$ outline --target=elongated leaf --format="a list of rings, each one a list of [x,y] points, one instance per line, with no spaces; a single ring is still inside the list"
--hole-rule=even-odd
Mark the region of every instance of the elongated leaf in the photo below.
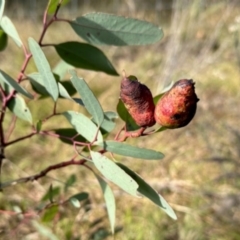
[[[31,84],[34,91],[39,94],[45,96],[49,96],[49,94],[44,85],[42,77],[40,73],[32,73],[28,75],[28,79],[29,79]]]
[[[55,44],[55,48],[60,57],[66,62],[78,68],[80,68],[97,71],[101,71],[111,75],[119,76],[115,69],[111,63],[107,58],[102,51],[95,47],[86,43],[74,42],[67,42],[56,45]]]
[[[90,153],[94,164],[98,170],[102,173],[104,177],[115,184],[128,193],[134,196],[137,196],[137,192],[138,184],[116,164],[112,161],[108,159],[108,158],[97,152],[95,152],[91,151]]]
[[[163,197],[159,194],[147,183],[137,174],[127,167],[121,163],[118,163],[116,164],[120,167],[139,184],[138,192],[149,199],[158,206],[172,218],[176,220],[178,218],[173,210]]]
[[[125,143],[113,141],[106,141],[102,143],[98,143],[98,145],[102,146],[105,150],[121,155],[126,156],[143,159],[149,159],[158,160],[163,158],[164,156],[162,153],[157,151],[143,148],[141,148],[129,145]]]
[[[33,38],[29,38],[28,41],[30,50],[33,56],[34,61],[38,70],[42,77],[42,79],[46,89],[53,99],[55,101],[57,100],[59,92],[58,91],[58,86],[55,79],[50,67],[50,66],[42,50],[38,44]]]
[[[25,102],[23,98],[17,94],[16,95],[16,96],[8,102],[7,106],[17,117],[21,119],[29,122],[32,123],[32,116],[30,111]]]
[[[70,187],[72,187],[77,180],[76,176],[77,175],[73,174],[72,175],[71,174],[67,180],[66,180],[64,188],[64,192],[66,193]]]
[[[1,22],[1,26],[5,33],[13,39],[16,44],[20,47],[22,46],[22,42],[15,27],[12,22],[7,16],[3,16]]]
[[[80,206],[80,202],[85,200],[88,199],[89,195],[87,192],[81,192],[83,193],[79,193],[74,195],[69,198],[69,200],[72,204],[74,207],[79,208]]]
[[[56,204],[55,206],[53,206],[49,208],[45,209],[44,214],[41,220],[46,223],[48,222],[52,222],[59,210],[59,208]]]
[[[4,10],[5,4],[5,0],[0,0],[0,24],[1,22],[2,17]]]
[[[7,34],[1,29],[0,30],[0,51],[1,51],[5,50],[6,46],[7,46],[8,38]]]
[[[57,6],[59,2],[59,0],[50,0],[50,2],[48,10],[48,14],[52,14],[55,13]],[[66,5],[69,1],[70,0],[63,0],[61,4],[62,6]]]
[[[111,132],[114,128],[116,124],[114,121],[114,120],[119,117],[118,116],[115,112],[110,111],[104,112],[104,119],[101,125],[101,130],[103,134],[106,133],[107,133]]]
[[[9,85],[17,91],[17,92],[22,94],[27,97],[31,99],[33,99],[33,96],[29,93],[20,85],[11,77],[7,74],[1,70],[0,71],[0,77],[5,83]]]
[[[162,90],[160,94],[159,94],[153,98],[154,104],[156,105],[159,100],[165,93],[171,89],[174,83],[173,80],[171,83]]]
[[[76,33],[82,38],[92,44],[102,44],[119,46],[134,45],[143,45],[150,44],[154,43],[158,41],[163,37],[163,33],[161,29],[153,24],[145,21],[119,16],[103,13],[90,13],[78,18],[73,21],[70,24]]]
[[[60,80],[63,80],[65,75],[67,71],[74,68],[73,66],[67,63],[62,60],[60,61],[59,62],[55,67],[54,66],[53,72],[59,76]]]
[[[98,128],[97,127],[91,120],[84,115],[83,114],[72,111],[66,111],[68,112],[64,112],[63,114],[67,119],[80,135],[81,135],[90,142],[92,142],[94,139],[97,133]],[[97,137],[97,142],[102,142],[103,140],[103,138],[100,131],[99,130]]]
[[[78,135],[78,133],[75,129],[71,128],[62,128],[60,129],[55,129],[54,131],[55,133],[60,135],[59,140],[60,140],[65,143],[72,145],[74,143],[68,138],[72,138],[75,137],[74,140],[80,142],[86,142],[86,139],[84,138],[80,135]]]
[[[71,77],[71,81],[76,89],[80,95],[85,107],[92,116],[99,126],[100,126],[103,121],[104,117],[104,114],[101,106],[97,99],[83,78],[79,78],[74,70],[70,70]]]
[[[59,95],[67,99],[72,100],[73,100],[67,91],[64,87],[59,81],[58,83],[59,91]]]
[[[117,106],[117,111],[121,119],[126,123],[126,127],[127,131],[134,131],[140,128],[140,126],[138,126],[129,113],[123,103],[121,99],[120,98]]]
[[[102,178],[97,175],[95,175],[101,187],[104,197],[106,203],[107,213],[108,211],[108,216],[110,223],[112,234],[114,234],[115,220],[116,213],[116,209],[115,198],[113,193],[110,187]]]
[[[41,235],[46,239],[53,240],[59,240],[59,238],[54,234],[50,228],[46,227],[43,225],[34,220],[33,222],[32,220],[32,224],[33,226],[39,233]]]

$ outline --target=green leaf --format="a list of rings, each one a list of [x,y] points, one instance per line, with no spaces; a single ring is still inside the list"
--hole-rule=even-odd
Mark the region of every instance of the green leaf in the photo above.
[[[75,198],[71,197],[73,198],[69,199],[69,200],[74,207],[76,208],[80,208],[80,206],[81,206],[79,201]]]
[[[31,84],[34,91],[39,94],[45,96],[49,96],[49,94],[44,85],[41,74],[39,73],[32,73],[27,76],[30,81]]]
[[[100,126],[104,119],[104,114],[101,106],[99,102],[83,78],[79,78],[74,70],[70,70],[71,78],[70,80],[80,95],[85,107],[86,107],[87,110],[92,116],[98,125],[99,126]]]
[[[85,200],[88,199],[89,195],[88,193],[84,192],[80,193],[79,193],[72,196],[67,200],[70,201],[74,207],[79,208],[80,206],[80,202]]]
[[[165,93],[171,89],[174,83],[173,80],[171,83],[162,90],[160,94],[159,94],[153,98],[154,104],[156,105],[159,100]]]
[[[126,123],[126,127],[127,131],[134,131],[140,128],[140,126],[138,126],[129,113],[126,108],[121,99],[120,98],[117,106],[117,111],[121,119]]]
[[[43,82],[46,89],[53,99],[55,102],[57,99],[59,94],[58,87],[57,83],[52,72],[49,64],[41,48],[38,44],[33,38],[29,38],[28,41],[30,50],[33,56],[34,61],[38,70],[42,77]]]
[[[101,130],[102,134],[108,133],[112,131],[114,128],[116,124],[114,121],[114,120],[119,117],[118,116],[115,112],[110,111],[104,112],[104,119],[101,125]]]
[[[11,77],[7,74],[1,70],[0,71],[0,78],[7,84],[17,91],[17,92],[22,94],[27,97],[31,99],[33,99],[33,96],[29,93],[20,85]]]
[[[80,192],[82,193],[78,193],[70,197],[73,198],[78,199],[78,201],[83,201],[89,198],[89,194],[86,192]]]
[[[169,128],[163,127],[165,126],[161,126],[160,128],[155,131],[155,133],[164,131],[168,129]]]
[[[32,123],[32,116],[30,111],[25,102],[23,98],[17,94],[16,94],[14,98],[13,98],[8,102],[7,106],[10,110],[11,111],[19,118],[23,120],[28,121],[30,123]]]
[[[52,202],[55,200],[53,199],[55,196],[59,196],[60,192],[60,187],[53,187],[52,184],[51,184],[47,193],[42,197],[42,201],[45,201],[50,200],[48,201]]]
[[[0,0],[0,24],[1,22],[2,17],[4,10],[5,4],[5,0]]]
[[[68,94],[70,96],[74,95],[77,91],[76,90],[73,86],[71,82],[67,80],[68,81],[62,81],[60,82],[63,87],[64,87]]]
[[[80,135],[79,134],[75,129],[71,128],[60,128],[62,129],[57,129],[53,130],[55,133],[61,135],[59,136],[59,140],[60,140],[65,143],[72,145],[73,143],[72,141],[67,138],[71,138],[75,137],[74,140],[80,142],[86,142],[86,139],[84,138]]]
[[[70,175],[70,176],[66,181],[64,188],[64,191],[67,192],[68,188],[72,186],[73,186],[73,185],[77,180],[76,176],[77,175],[74,174]]]
[[[58,5],[59,1],[60,0],[49,0],[50,3],[47,11],[49,15],[50,14],[54,14]],[[66,5],[69,1],[70,0],[63,0],[61,4],[61,6],[62,6]]]
[[[52,222],[54,219],[59,210],[57,205],[55,205],[49,208],[45,209],[44,214],[41,220],[43,221],[41,222],[49,223],[47,222]]]
[[[0,51],[1,51],[5,50],[6,46],[7,46],[8,38],[7,34],[1,29],[0,30]]]
[[[60,96],[70,100],[73,100],[67,91],[64,87],[60,82],[58,82],[59,92],[59,94]]]
[[[95,174],[96,177],[101,187],[104,197],[106,204],[107,211],[109,220],[110,221],[111,231],[113,235],[114,233],[115,221],[116,213],[116,209],[115,198],[113,193],[110,187],[102,178]]]
[[[62,79],[64,78],[67,71],[74,68],[73,66],[67,63],[62,60],[54,67],[53,72],[58,75],[59,75],[60,80],[64,80]]]
[[[106,150],[120,155],[132,157],[136,158],[145,159],[150,160],[148,159],[157,160],[161,159],[165,156],[162,153],[157,151],[143,148],[141,148],[129,145],[125,143],[113,141],[104,141],[106,142],[98,143],[98,145],[103,147]]]
[[[176,220],[178,218],[173,210],[163,197],[159,194],[147,183],[137,174],[127,167],[121,163],[117,163],[117,165],[121,168],[139,184],[138,192],[149,199],[158,206],[172,218]]]
[[[83,114],[72,111],[66,111],[68,112],[64,112],[63,114],[67,119],[80,135],[81,135],[90,142],[91,142],[94,140],[97,133],[98,130],[97,140],[97,142],[102,142],[103,140],[103,138],[100,131],[99,132],[97,126],[88,118],[84,115]]]
[[[75,67],[89,70],[100,71],[104,72],[108,74],[118,76],[118,74],[115,69],[111,63],[107,58],[102,51],[95,47],[91,45],[86,43],[74,42],[66,42],[56,45],[55,44],[55,48],[60,57],[66,62],[70,64]]]
[[[37,124],[36,125],[36,129],[38,134],[41,130],[42,126],[42,120],[38,120]]]
[[[20,47],[22,46],[22,42],[15,27],[12,22],[7,16],[3,16],[1,22],[1,27],[7,35],[11,37],[18,46]]]
[[[34,227],[39,233],[40,234],[44,237],[47,237],[44,239],[55,240],[59,240],[59,238],[54,234],[50,228],[48,228],[41,224],[36,221],[32,221],[32,223]]]
[[[94,164],[97,169],[102,173],[104,177],[115,184],[128,193],[134,196],[137,196],[137,192],[138,184],[116,164],[112,161],[108,159],[108,158],[97,152],[91,151],[90,153]]]
[[[110,14],[102,13],[90,13],[83,16],[77,18],[73,21],[70,22],[70,24],[76,33],[82,38],[86,41],[92,44],[100,44],[120,46],[133,45],[141,45],[152,44],[162,39],[163,35],[163,31],[158,27],[151,23],[144,21]]]

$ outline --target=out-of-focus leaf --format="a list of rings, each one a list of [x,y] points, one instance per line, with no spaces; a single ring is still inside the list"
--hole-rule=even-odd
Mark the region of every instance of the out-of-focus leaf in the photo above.
[[[71,198],[75,198],[79,200],[77,201],[82,201],[88,199],[89,195],[87,192],[80,192],[82,193],[78,193],[72,196],[71,197]]]
[[[74,42],[67,42],[55,45],[55,48],[60,57],[66,62],[75,67],[80,68],[97,71],[101,71],[106,73],[112,75],[118,76],[118,74],[113,66],[101,50],[91,45],[86,43]]]
[[[94,140],[97,133],[98,128],[97,127],[91,120],[84,115],[83,114],[72,111],[66,111],[68,112],[64,112],[63,114],[74,128],[75,128],[77,132],[90,142],[91,142]],[[102,142],[103,140],[103,138],[100,131],[98,131],[97,140],[97,142]]]
[[[53,73],[54,73],[58,75],[60,80],[63,80],[65,75],[67,71],[74,68],[73,66],[67,63],[62,60],[60,61],[59,62],[55,67],[54,66]]]
[[[49,0],[50,4],[49,5],[47,13],[48,11],[48,14],[54,14],[58,5],[59,1],[60,0]],[[63,0],[61,4],[61,6],[62,6],[66,5],[69,1],[70,0]]]
[[[70,197],[68,201],[70,201],[74,207],[79,208],[80,206],[80,202],[85,200],[88,199],[89,195],[87,192],[81,192],[83,193],[79,193],[74,195]]]
[[[60,192],[60,187],[53,187],[52,184],[51,184],[47,193],[42,197],[42,201],[47,201],[48,199],[51,203],[52,202],[54,201],[54,197],[59,196]]]
[[[155,25],[151,23],[144,21],[115,15],[104,13],[90,13],[83,16],[77,18],[73,21],[70,22],[70,24],[76,33],[82,38],[86,41],[92,44],[100,44],[120,46],[133,45],[141,45],[152,44],[158,41],[163,37],[163,33],[162,29]]]
[[[59,140],[60,140],[65,143],[72,145],[73,144],[72,141],[68,139],[69,138],[71,138],[75,137],[74,140],[80,142],[86,142],[86,139],[84,138],[80,135],[79,134],[75,129],[71,128],[64,128],[60,129],[55,129],[54,131],[55,133],[60,135]],[[66,137],[67,137],[67,138],[63,138]]]
[[[158,160],[163,158],[164,156],[162,153],[154,150],[136,147],[137,146],[132,146],[125,143],[113,141],[104,141],[106,142],[98,143],[98,145],[103,147],[105,150],[121,155],[126,156],[143,159],[150,160]]]
[[[96,177],[101,187],[104,197],[106,204],[107,211],[108,213],[108,217],[110,222],[111,230],[112,234],[114,234],[115,220],[116,213],[116,209],[115,198],[113,193],[110,187],[102,178],[95,174]]]
[[[174,83],[173,80],[171,83],[162,90],[160,94],[159,94],[153,98],[154,104],[156,105],[159,100],[165,93],[171,89]]]
[[[49,223],[47,222],[52,222],[54,218],[58,212],[59,210],[57,205],[55,205],[51,207],[46,209],[44,212],[44,214],[41,220],[43,221],[41,222]]]
[[[41,131],[42,123],[42,122],[43,121],[39,120],[36,125],[36,129],[38,133]]]
[[[1,27],[7,35],[11,37],[18,46],[20,47],[22,46],[22,42],[15,27],[12,22],[7,16],[3,16],[1,21],[0,23]]]
[[[79,201],[77,201],[79,200],[73,197],[69,199],[69,200],[74,207],[76,208],[80,208],[80,206],[81,206]]]
[[[17,92],[22,94],[27,97],[31,99],[33,99],[33,96],[29,93],[20,85],[11,77],[7,74],[1,70],[0,71],[0,78],[6,83],[16,90]]]
[[[70,70],[71,77],[71,81],[76,89],[80,95],[85,107],[86,107],[87,110],[92,116],[98,125],[99,127],[103,121],[104,117],[104,114],[101,106],[99,102],[83,78],[79,78],[74,70]]]
[[[140,128],[133,119],[127,110],[123,103],[121,99],[120,98],[117,106],[117,111],[121,119],[126,123],[126,127],[127,131],[134,131]]]
[[[2,17],[4,10],[5,4],[5,0],[0,0],[0,24],[1,22]]]
[[[155,133],[164,131],[168,129],[168,128],[161,126],[160,128],[155,131]]]
[[[117,163],[117,165],[121,168],[139,184],[138,192],[149,199],[158,206],[172,218],[176,220],[178,218],[173,210],[163,197],[159,194],[147,183],[137,174],[127,167],[121,163]]]
[[[59,94],[58,87],[57,83],[52,72],[49,64],[41,48],[38,44],[33,38],[29,38],[28,41],[30,50],[33,56],[34,61],[37,68],[42,77],[43,82],[46,89],[53,99],[55,102],[57,99]]]
[[[59,240],[59,238],[54,234],[50,228],[48,228],[41,224],[36,221],[32,221],[32,223],[34,227],[39,233],[40,234],[44,237],[45,237],[50,240]]]
[[[115,184],[128,193],[134,196],[137,196],[137,192],[138,184],[116,164],[103,155],[97,152],[91,151],[90,153],[94,164],[97,169],[102,173],[104,177]]]
[[[73,186],[73,185],[76,181],[77,179],[75,174],[74,174],[70,175],[70,176],[66,181],[64,188],[64,191],[67,192],[68,188],[72,186]]]
[[[20,96],[17,93],[14,98],[13,98],[8,102],[7,106],[10,110],[11,111],[19,118],[23,120],[28,121],[30,123],[32,123],[32,116],[30,111],[26,104],[24,99]]]
[[[7,34],[0,28],[0,51],[6,50],[5,49],[7,45],[8,39],[8,38]]]

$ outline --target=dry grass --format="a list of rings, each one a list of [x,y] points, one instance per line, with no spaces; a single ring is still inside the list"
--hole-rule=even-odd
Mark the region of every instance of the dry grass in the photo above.
[[[238,60],[240,55],[239,46],[233,44],[240,32],[239,19],[239,5],[233,2],[227,4],[221,1],[207,7],[199,7],[197,0],[183,8],[177,4],[171,20],[163,23],[165,36],[160,43],[148,47],[102,48],[120,72],[124,68],[128,74],[134,74],[157,94],[163,86],[181,78],[193,78],[196,83],[196,90],[200,100],[197,113],[192,123],[184,129],[169,130],[146,139],[129,140],[137,145],[157,149],[167,155],[163,161],[155,162],[118,158],[143,177],[168,200],[178,215],[178,221],[173,221],[146,200],[134,199],[113,186],[117,202],[117,233],[115,239],[133,240],[152,239],[173,240],[240,239],[240,194],[240,147],[239,113],[240,67]],[[63,193],[61,197],[66,198],[77,192],[86,191],[90,193],[91,205],[85,205],[78,211],[69,205],[59,208],[59,215],[51,222],[45,224],[61,239],[81,239],[101,239],[105,239],[101,236],[109,229],[100,189],[94,177],[83,168],[69,167],[51,173],[45,178],[33,183],[18,185],[6,189],[0,196],[0,209],[12,211],[17,207],[25,211],[37,208],[40,200],[47,190],[50,184],[61,187],[71,174],[76,174],[78,180],[67,193]],[[34,137],[8,149],[6,161],[2,173],[3,181],[33,174],[51,164],[66,160],[73,153],[73,149],[52,138]],[[101,73],[89,72],[80,70],[79,74],[84,77],[97,94],[105,110],[114,110],[118,100],[120,78],[114,78]],[[4,239],[41,239],[30,222],[19,217],[1,213],[0,226],[0,236]],[[1,68],[15,77],[20,69],[23,58],[16,46],[9,41],[9,47],[0,60]],[[38,38],[41,24],[25,20],[14,22],[22,38],[25,43],[29,35]],[[128,11],[128,15],[146,19],[160,25],[162,20],[158,12]],[[56,24],[47,35],[46,41],[64,41],[69,37],[64,34],[60,24]],[[51,103],[46,98],[36,110],[34,102],[29,105],[36,119],[45,115],[51,108]],[[22,135],[27,129],[25,123],[19,121],[13,138]],[[53,66],[58,60],[52,50],[46,53]],[[59,110],[70,108],[78,111],[78,106],[70,106],[60,101]],[[48,127],[63,125],[61,117],[50,123]],[[72,30],[68,29],[71,39],[77,39]],[[234,25],[239,28],[233,33]],[[31,64],[29,72],[35,68]]]

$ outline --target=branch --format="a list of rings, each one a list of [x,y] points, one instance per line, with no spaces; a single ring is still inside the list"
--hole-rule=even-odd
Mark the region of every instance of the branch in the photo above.
[[[84,165],[84,163],[88,160],[83,159],[77,160],[71,159],[71,160],[58,163],[59,164],[52,165],[46,168],[39,173],[34,175],[22,178],[8,182],[2,183],[2,186],[0,187],[4,188],[20,183],[25,183],[30,181],[34,181],[45,176],[51,171],[59,169],[67,166],[74,165]]]
[[[5,147],[6,147],[15,143],[23,140],[31,137],[36,134],[38,133],[34,131],[34,132],[31,133],[27,135],[16,139],[7,143],[5,143]]]

